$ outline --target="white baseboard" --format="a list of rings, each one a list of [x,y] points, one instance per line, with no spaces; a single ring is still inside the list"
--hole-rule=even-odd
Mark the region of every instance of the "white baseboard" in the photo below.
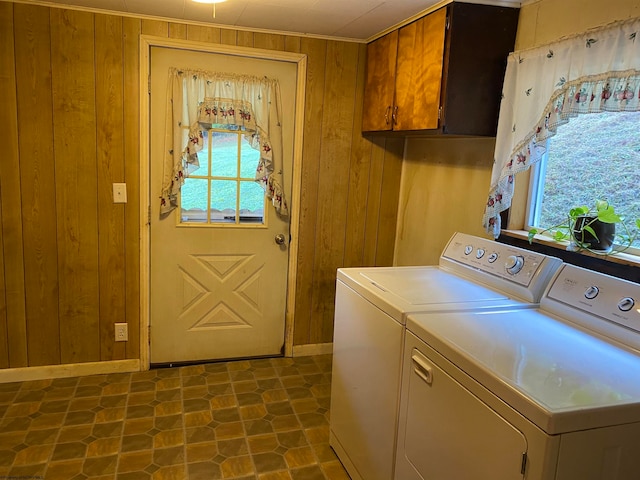
[[[333,351],[333,343],[325,343],[321,344],[315,344],[293,345],[293,357],[305,356],[318,355],[331,354]]]
[[[59,365],[55,365],[0,369],[0,383],[4,383],[39,380],[54,378],[60,378],[100,374],[123,373],[140,371],[140,359],[132,359],[128,360],[121,360],[98,362],[93,362]]]

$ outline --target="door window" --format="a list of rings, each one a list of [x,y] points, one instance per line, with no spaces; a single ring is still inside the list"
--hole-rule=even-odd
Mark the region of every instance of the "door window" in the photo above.
[[[204,147],[198,154],[200,167],[185,180],[180,192],[180,202],[181,208],[180,225],[265,225],[265,193],[260,184],[255,182],[255,174],[260,158],[260,152],[252,148],[245,138],[242,130],[212,129],[204,131]]]

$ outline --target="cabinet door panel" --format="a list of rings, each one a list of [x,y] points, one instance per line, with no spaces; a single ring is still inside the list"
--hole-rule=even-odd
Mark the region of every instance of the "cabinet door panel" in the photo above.
[[[362,131],[383,131],[392,129],[391,113],[394,99],[394,91],[396,64],[396,57],[398,45],[398,31],[394,31],[367,45],[367,70],[364,99],[363,122]]]
[[[399,32],[397,69],[396,78],[396,98],[397,112],[395,130],[406,130],[435,129],[439,127],[438,120],[438,112],[440,103],[446,23],[446,8],[442,8],[413,23],[401,28]]]

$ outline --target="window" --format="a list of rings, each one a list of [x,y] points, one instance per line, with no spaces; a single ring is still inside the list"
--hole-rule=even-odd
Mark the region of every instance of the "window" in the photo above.
[[[640,112],[640,42],[636,42],[640,24],[640,18],[605,25],[542,46],[520,50],[509,55],[505,74],[490,187],[482,223],[488,231],[497,237],[502,227],[502,213],[516,203],[509,220],[510,228],[524,227],[528,223],[524,211],[529,194],[524,195],[525,204],[521,203],[519,183],[526,190],[526,182],[517,182],[515,178],[546,159],[547,171],[539,171],[546,193],[542,187],[532,206],[541,206],[542,211],[533,211],[533,221],[543,222],[552,198],[569,210],[576,203],[593,204],[600,194],[613,204],[625,202],[625,196],[619,196],[627,187],[614,184],[637,171],[637,159],[617,157],[624,164],[619,173],[612,157],[621,142],[628,142],[637,137],[637,127],[626,134],[620,125],[612,125],[610,129],[596,127],[599,140],[587,128],[600,122],[599,112],[611,112],[613,121],[617,122],[616,114]],[[581,185],[593,190],[586,202],[577,202],[573,195],[568,199],[560,199],[567,192]],[[558,176],[553,173],[553,165],[559,155],[566,162]],[[579,173],[571,186],[557,187],[554,182],[569,179],[575,171]],[[561,140],[553,138],[558,133],[568,135],[564,148],[556,146]],[[632,212],[623,212],[624,205],[619,205],[618,211],[625,214],[629,223],[635,225]],[[576,152],[576,157],[565,157],[566,152]],[[627,168],[628,162],[636,162],[635,166]],[[637,145],[630,150],[637,152]]]
[[[241,130],[230,131],[226,130],[211,129],[204,131],[203,149],[197,153],[200,167],[186,178],[180,193],[181,224],[227,224],[239,225],[243,224],[264,225],[265,197],[264,189],[254,179],[261,153],[251,147]]]
[[[635,228],[635,219],[640,218],[640,134],[638,130],[640,123],[640,112],[604,112],[579,115],[558,128],[557,134],[547,140],[547,150],[541,162],[534,165],[529,194],[529,215],[527,227],[548,228],[565,220],[568,209],[583,205],[592,207],[596,199],[607,200],[623,218],[628,227]],[[616,234],[625,234],[624,228],[617,225]],[[632,246],[640,249],[640,238],[636,238]],[[627,252],[640,254],[639,250]]]
[[[165,128],[165,150],[163,162],[162,191],[159,199],[161,219],[183,203],[178,223],[192,225],[266,223],[265,197],[270,199],[274,210],[282,216],[288,216],[288,207],[284,192],[284,180],[279,83],[277,79],[195,70],[184,70],[171,67],[169,71],[169,91],[166,108],[171,114]],[[259,195],[253,181],[258,181],[265,193]],[[258,151],[259,155],[248,150],[243,138],[250,142],[250,147]],[[191,180],[185,192],[180,192],[188,176]],[[205,173],[198,171],[202,162],[209,169]],[[256,170],[249,174],[249,163]],[[199,154],[205,147],[207,154]]]

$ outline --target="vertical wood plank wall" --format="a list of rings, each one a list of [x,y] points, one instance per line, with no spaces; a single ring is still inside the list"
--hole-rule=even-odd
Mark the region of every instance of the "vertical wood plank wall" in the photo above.
[[[365,54],[364,44],[191,25],[5,2],[0,3],[0,141],[3,146],[0,169],[0,368],[7,368],[140,358],[139,343],[140,282],[139,231],[140,190],[139,127],[139,34],[303,53],[308,56],[302,175],[298,269],[294,345],[332,342],[336,268],[341,266],[392,265],[403,143],[402,139],[364,139],[360,133]],[[128,204],[114,204],[110,193],[113,182],[127,184]],[[114,343],[114,322],[129,323],[129,342]]]

